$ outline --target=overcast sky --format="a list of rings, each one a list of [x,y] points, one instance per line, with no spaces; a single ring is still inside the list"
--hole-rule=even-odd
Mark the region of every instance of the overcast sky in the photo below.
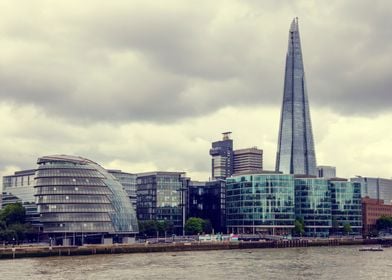
[[[293,18],[298,15],[318,165],[336,165],[339,177],[350,177],[354,175],[392,177],[392,1],[290,1],[168,1],[77,1],[12,1],[0,0],[0,175],[8,175],[17,170],[35,167],[37,157],[52,154],[71,154],[86,157],[106,167],[132,172],[159,170],[184,171],[195,180],[207,180],[210,175],[210,157],[208,153],[212,141],[219,140],[223,131],[232,131],[235,148],[255,146],[264,149],[264,165],[266,169],[274,169],[283,85],[284,66],[289,27]]]

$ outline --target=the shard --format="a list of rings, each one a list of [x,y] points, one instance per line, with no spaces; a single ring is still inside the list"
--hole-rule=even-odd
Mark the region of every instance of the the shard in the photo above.
[[[305,78],[300,38],[298,26],[298,17],[292,21],[289,32],[288,49],[286,57],[286,61],[284,85],[284,92],[281,115],[276,164],[276,171],[280,171],[286,174],[303,174],[317,176],[316,163],[314,143],[312,129]]]

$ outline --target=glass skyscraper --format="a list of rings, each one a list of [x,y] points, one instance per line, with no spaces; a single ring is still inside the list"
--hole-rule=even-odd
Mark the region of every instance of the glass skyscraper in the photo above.
[[[291,24],[288,43],[288,50],[286,60],[284,87],[284,93],[281,116],[277,155],[276,162],[276,171],[280,171],[286,174],[303,174],[317,176],[315,152],[311,121],[306,87],[301,45],[297,18],[295,18]]]

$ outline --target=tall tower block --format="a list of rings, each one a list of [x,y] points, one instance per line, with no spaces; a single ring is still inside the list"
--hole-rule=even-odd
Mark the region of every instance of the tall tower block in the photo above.
[[[276,171],[280,171],[286,174],[303,174],[317,176],[315,150],[312,129],[305,78],[300,38],[298,24],[298,17],[292,21],[289,32],[288,47],[286,58],[284,86],[284,92],[281,115],[276,163]]]

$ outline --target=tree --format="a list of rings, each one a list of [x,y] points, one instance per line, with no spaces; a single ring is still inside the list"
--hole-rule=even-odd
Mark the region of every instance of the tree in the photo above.
[[[26,217],[25,209],[22,205],[21,203],[12,203],[14,204],[9,204],[4,207],[0,212],[0,221],[4,222],[7,226],[14,224],[24,224],[25,222],[25,215]]]
[[[305,232],[304,228],[305,228],[304,224],[304,220],[301,218],[297,218],[294,223],[294,234],[297,235],[302,236]]]
[[[151,236],[155,236],[158,229],[157,222],[153,220],[148,220],[146,221],[139,221],[139,233],[144,235]]]
[[[161,221],[157,221],[157,231],[163,234],[169,232],[169,233],[173,231],[173,222],[165,220],[159,220]]]
[[[343,229],[344,233],[347,235],[349,235],[352,231],[351,225],[349,223],[345,223],[347,224],[344,224]]]
[[[185,233],[188,234],[193,235],[198,234],[203,232],[203,227],[205,223],[204,219],[192,217],[186,221],[185,228]]]
[[[381,216],[376,222],[376,228],[381,231],[387,231],[391,229],[392,229],[392,216]]]

